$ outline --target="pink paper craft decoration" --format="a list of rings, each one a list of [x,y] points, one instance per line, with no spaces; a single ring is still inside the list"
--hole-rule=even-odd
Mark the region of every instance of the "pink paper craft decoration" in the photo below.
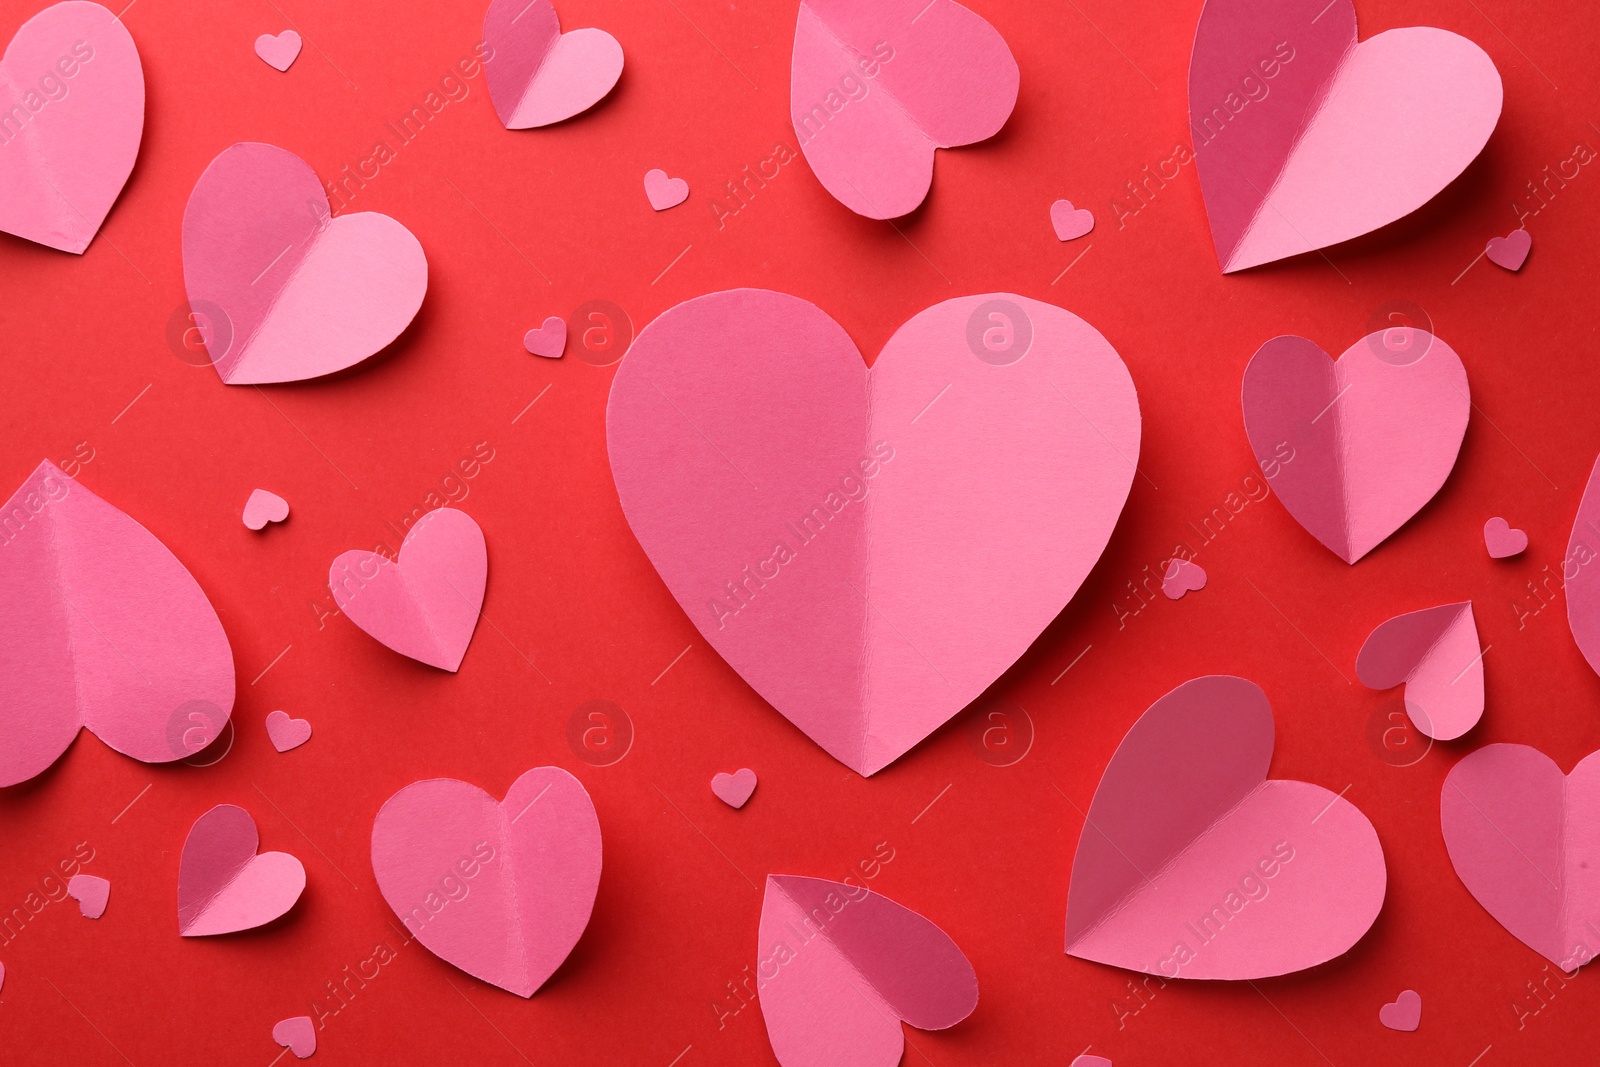
[[[289,512],[288,502],[274,493],[259,488],[253,490],[245,505],[242,515],[244,525],[251,530],[259,531],[272,522],[281,522],[287,519]]]
[[[1350,0],[1206,0],[1196,34],[1189,78],[1189,116],[1197,166],[1217,254],[1225,274],[1330,246],[1372,232],[1419,209],[1460,175],[1485,146],[1500,117],[1503,85],[1492,61],[1476,44],[1447,30],[1425,27],[1393,29],[1358,43],[1355,6]]]
[[[1182,599],[1188,592],[1197,591],[1205,588],[1208,577],[1204,569],[1191,561],[1175,557],[1170,562],[1163,575],[1162,588],[1163,594],[1173,601]]]
[[[282,1020],[273,1026],[272,1037],[275,1042],[291,1051],[296,1058],[302,1059],[308,1058],[314,1054],[317,1046],[316,1031],[313,1021],[309,1016],[298,1016]]]
[[[183,847],[178,877],[178,909],[179,931],[182,936],[210,936],[255,928],[277,919],[289,911],[302,894],[306,883],[304,868],[298,859],[284,852],[257,852],[259,837],[254,819],[242,808],[224,803],[209,810],[193,825]]]
[[[342,553],[330,566],[329,585],[338,607],[358,627],[395,652],[446,671],[457,671],[475,630],[485,592],[487,565],[486,544],[480,527],[469,515],[455,509],[439,508],[422,516],[407,534],[395,562],[377,553],[355,550]]]
[[[1508,271],[1517,272],[1523,267],[1531,251],[1531,234],[1523,227],[1506,236],[1492,238],[1487,244],[1485,254],[1490,261]]]
[[[1491,558],[1498,559],[1512,558],[1521,554],[1528,546],[1528,536],[1524,530],[1512,528],[1504,518],[1496,516],[1486,521],[1484,528],[1484,536],[1486,549]]]
[[[0,113],[8,117],[0,133],[0,230],[55,249],[78,254],[85,252],[127,182],[142,140],[145,96],[141,60],[131,36],[120,20],[101,4],[72,0],[46,8],[22,25],[0,58]]]
[[[978,1002],[978,980],[970,963],[953,940],[929,920],[886,897],[857,886],[811,877],[768,875],[761,914],[758,947],[763,977],[757,991],[772,1050],[781,1067],[894,1067],[901,1063],[905,1041],[902,1022],[922,1030],[949,1029],[969,1016]],[[769,962],[777,973],[766,978]]]
[[[260,34],[254,42],[254,52],[266,63],[281,72],[286,72],[301,52],[303,45],[301,34],[290,28],[277,35]]]
[[[557,316],[551,316],[546,319],[541,327],[527,332],[524,339],[525,347],[530,354],[552,359],[560,358],[564,354],[568,333],[567,326],[564,320]]]
[[[1241,394],[1248,439],[1274,492],[1298,523],[1343,560],[1353,565],[1407,522],[1441,489],[1456,461],[1471,410],[1466,372],[1458,355],[1443,341],[1421,330],[1400,328],[1377,332],[1351,346],[1335,363],[1311,340],[1285,335],[1263,344],[1246,368]]]
[[[7,522],[0,536],[0,600],[7,608],[0,632],[0,674],[7,694],[0,706],[0,787],[27,781],[57,761],[83,726],[121,753],[151,764],[188,758],[214,740],[224,728],[234,702],[235,684],[231,647],[213,608],[189,572],[149,531],[47,462],[42,462],[3,507]]]
[[[1066,917],[1066,950],[1069,955],[1168,978],[1243,980],[1288,974],[1331,960],[1351,948],[1374,923],[1386,893],[1386,866],[1376,832],[1361,811],[1337,794],[1311,783],[1266,778],[1274,745],[1273,713],[1264,691],[1248,680],[1214,675],[1189,681],[1157,701],[1132,727],[1112,757],[1093,798],[1074,859]]]
[[[1433,739],[1449,741],[1461,737],[1479,721],[1485,708],[1483,654],[1470,601],[1423,609],[1389,619],[1372,631],[1357,656],[1357,675],[1368,688],[1385,690],[1404,683],[1406,712],[1421,733]]]
[[[1007,293],[946,300],[918,314],[893,335],[870,371],[844,330],[815,305],[785,294],[748,289],[711,294],[671,308],[639,334],[615,374],[607,415],[610,463],[628,523],[668,587],[708,642],[774,707],[842,763],[868,776],[892,762],[981,694],[1062,610],[1099,558],[1126,501],[1139,453],[1141,418],[1132,380],[1113,347],[1086,322],[1060,308]]]
[[[371,211],[332,216],[323,186],[312,169],[296,155],[272,145],[245,142],[231,146],[213,160],[194,187],[184,213],[182,236],[184,278],[189,302],[215,370],[226,384],[254,384],[311,379],[347,369],[387,347],[405,330],[420,308],[427,288],[428,271],[423,249],[408,229],[390,217]]]
[[[1394,1002],[1387,1003],[1380,1008],[1379,1017],[1380,1023],[1388,1029],[1404,1032],[1413,1032],[1419,1029],[1422,1006],[1421,996],[1413,990],[1408,989],[1401,992]]]
[[[624,59],[621,45],[606,31],[588,27],[561,34],[557,12],[549,0],[493,0],[484,16],[483,41],[492,50],[484,68],[491,99],[502,124],[509,129],[541,127],[562,121],[588,110],[610,93],[622,74]]]
[[[852,211],[873,219],[893,219],[910,213],[924,201],[932,184],[935,150],[974,144],[996,135],[1008,119],[1017,99],[1020,74],[1010,49],[991,23],[953,0],[801,0],[796,30],[791,73],[791,120],[807,162],[828,192]]]
[[[1600,460],[1597,460],[1583,494],[1571,533],[1563,568],[1564,591],[1566,595],[1569,628],[1578,647],[1593,670],[1600,674],[1600,566],[1593,565],[1600,554]]]
[[[1071,1067],[1113,1067],[1113,1060],[1095,1055],[1083,1054],[1075,1058],[1072,1062]]]
[[[111,885],[107,879],[89,874],[77,874],[70,879],[67,886],[68,895],[79,902],[81,914],[87,918],[96,920],[102,917],[107,907]]]
[[[1059,240],[1065,242],[1085,236],[1093,230],[1095,223],[1094,215],[1087,209],[1077,209],[1070,200],[1056,200],[1051,209],[1052,225]]]
[[[751,769],[743,768],[732,774],[720,772],[713,776],[711,786],[713,793],[723,802],[736,809],[742,808],[757,787],[757,777]]]
[[[663,170],[657,168],[647,171],[643,180],[648,199],[653,209],[658,212],[667,210],[682,203],[687,199],[690,190],[686,181],[681,178],[672,178]]]
[[[306,720],[292,717],[282,710],[275,710],[266,717],[265,726],[271,742],[276,750],[280,753],[288,752],[306,743],[312,737],[312,725]]]
[[[591,799],[577,779],[558,767],[538,767],[517,778],[501,803],[475,785],[447,778],[414,782],[391,797],[378,813],[372,831],[372,864],[382,895],[413,936],[439,958],[484,981],[523,997],[531,997],[567,958],[589,922],[602,868],[601,830]]]
[[[1446,777],[1441,799],[1441,829],[1452,865],[1466,888],[1484,909],[1511,934],[1565,972],[1573,972],[1600,953],[1600,752],[1589,754],[1566,776],[1545,754],[1526,746],[1494,743],[1461,759]]]

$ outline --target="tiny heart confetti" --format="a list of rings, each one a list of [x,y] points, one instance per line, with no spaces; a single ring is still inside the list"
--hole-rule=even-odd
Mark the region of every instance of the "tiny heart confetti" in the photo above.
[[[1163,594],[1171,600],[1181,600],[1187,593],[1204,589],[1207,583],[1207,574],[1199,565],[1183,558],[1174,558],[1169,563],[1163,575],[1162,588]]]
[[[178,879],[178,918],[180,935],[189,937],[225,934],[261,926],[288,913],[303,892],[306,882],[304,867],[294,856],[281,852],[258,853],[259,837],[254,819],[242,808],[224,803],[213,808],[196,820],[182,848]]]
[[[654,210],[660,212],[676,206],[684,202],[689,194],[689,186],[683,178],[669,178],[666,172],[660,169],[651,169],[644,176],[644,187],[649,201]]]
[[[1522,269],[1530,253],[1532,244],[1531,235],[1525,228],[1521,228],[1504,237],[1495,237],[1488,242],[1485,253],[1491,262],[1510,272],[1517,272]]]
[[[317,1044],[316,1029],[310,1016],[297,1016],[282,1020],[273,1026],[272,1035],[274,1042],[288,1049],[299,1059],[309,1058],[316,1052]]]
[[[67,892],[71,897],[79,902],[81,914],[88,919],[99,919],[104,913],[108,903],[111,884],[107,879],[93,875],[77,874],[70,879],[67,886]]]
[[[1419,1028],[1422,1006],[1422,999],[1416,991],[1407,989],[1401,992],[1395,1001],[1383,1005],[1379,1012],[1379,1019],[1382,1025],[1392,1030],[1404,1032],[1414,1032]]]
[[[312,726],[307,720],[292,717],[282,710],[275,710],[266,717],[265,724],[268,735],[275,749],[280,753],[288,752],[306,743],[312,737]]]
[[[1496,516],[1489,519],[1485,524],[1483,532],[1486,549],[1491,558],[1504,559],[1516,557],[1528,548],[1528,536],[1524,530],[1512,528],[1504,518]]]
[[[743,768],[734,773],[718,772],[711,781],[711,790],[723,802],[736,809],[741,809],[751,796],[757,785],[757,777],[751,769]]]
[[[281,72],[286,72],[300,54],[303,44],[300,34],[290,28],[276,35],[264,34],[257,37],[254,44],[255,54],[270,66]]]
[[[1094,215],[1087,209],[1076,209],[1071,201],[1063,199],[1055,202],[1052,206],[1050,214],[1053,227],[1058,239],[1063,242],[1069,241],[1085,236],[1093,230],[1095,223]]]
[[[262,530],[267,524],[286,521],[289,513],[289,505],[285,499],[267,490],[254,489],[247,501],[242,514],[244,526],[255,531]]]
[[[566,321],[556,315],[546,319],[541,327],[527,332],[524,338],[524,346],[530,354],[552,359],[560,358],[563,354],[566,346],[568,333]]]

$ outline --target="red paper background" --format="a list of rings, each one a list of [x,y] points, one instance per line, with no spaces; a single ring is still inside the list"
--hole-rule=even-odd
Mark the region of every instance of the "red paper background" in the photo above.
[[[0,1059],[21,1062],[269,1064],[281,1052],[268,1035],[388,941],[398,955],[324,1020],[317,1063],[770,1064],[758,1005],[721,1017],[714,1006],[753,963],[763,874],[857,875],[948,930],[975,963],[983,995],[974,1016],[950,1032],[911,1034],[906,1063],[1064,1065],[1088,1046],[1119,1063],[1556,1063],[1600,1036],[1600,988],[1589,974],[1565,982],[1477,906],[1452,872],[1438,830],[1439,786],[1458,756],[1488,741],[1534,743],[1566,768],[1600,745],[1596,679],[1569,638],[1558,577],[1571,519],[1598,448],[1593,303],[1600,171],[1587,166],[1529,217],[1533,256],[1520,276],[1473,259],[1579,141],[1597,146],[1593,5],[1361,0],[1362,33],[1428,23],[1469,35],[1494,57],[1506,83],[1505,116],[1483,156],[1434,203],[1375,237],[1233,278],[1218,274],[1192,166],[1120,221],[1111,201],[1185,140],[1187,54],[1200,3],[976,1],[1016,52],[1023,88],[1013,119],[992,143],[941,154],[929,202],[897,226],[853,217],[795,160],[719,227],[711,198],[785,142],[793,1],[561,0],[563,24],[611,29],[628,62],[614,96],[580,119],[543,131],[505,132],[478,76],[351,203],[402,220],[428,251],[431,286],[420,317],[389,354],[335,381],[233,389],[168,346],[169,322],[185,310],[178,230],[188,191],[211,157],[236,140],[265,140],[299,153],[325,178],[359,162],[477,43],[483,3],[137,1],[126,14],[149,84],[145,140],[132,180],[84,258],[1,239],[0,484],[8,494],[41,459],[93,453],[78,477],[169,545],[212,598],[233,645],[239,681],[234,748],[212,767],[143,766],[85,734],[49,773],[0,795],[0,908],[9,913],[82,841],[114,888],[100,922],[52,902],[1,948]],[[1068,306],[1107,334],[1133,370],[1145,416],[1143,467],[1112,545],[1079,596],[985,698],[1032,747],[1010,767],[980,757],[987,705],[971,709],[871,781],[835,763],[749,690],[702,640],[657,578],[622,519],[605,457],[604,410],[612,369],[526,354],[522,332],[593,299],[619,304],[637,329],[682,299],[743,284],[795,292],[828,310],[870,354],[916,311],[952,295],[1008,290]],[[1189,677],[1225,671],[1263,684],[1278,713],[1275,773],[1343,790],[1375,823],[1389,860],[1389,898],[1373,930],[1341,960],[1289,978],[1238,984],[1171,984],[1135,1001],[1127,973],[1065,957],[1060,948],[1071,855],[1097,778],[1125,729],[1155,699]],[[1274,501],[1249,503],[1199,552],[1210,586],[1119,620],[1115,605],[1254,470],[1237,402],[1241,370],[1259,343],[1290,331],[1342,352],[1391,301],[1413,301],[1467,362],[1476,407],[1455,475],[1419,517],[1354,569],[1313,542]],[[529,766],[570,768],[593,794],[605,833],[605,870],[592,924],[565,967],[529,1002],[482,984],[400,939],[370,873],[368,830],[384,798],[420,777],[459,776],[500,795]],[[397,543],[388,526],[420,505],[481,441],[494,455],[460,491],[491,546],[486,614],[458,676],[404,661],[323,609],[328,562],[343,549]],[[1472,596],[1487,653],[1488,713],[1469,738],[1413,758],[1370,738],[1399,698],[1354,683],[1355,653],[1372,626],[1398,612]],[[307,866],[308,891],[287,919],[255,933],[187,942],[175,928],[177,852],[194,818],[220,801],[252,811],[266,848],[293,851]],[[598,698],[625,708],[635,737],[621,762],[592,767],[567,740],[574,709]],[[307,46],[287,75],[251,55],[253,38],[294,24]],[[690,181],[691,200],[661,215],[647,207],[640,176],[656,165]],[[253,535],[238,514],[256,485],[291,501],[289,523]],[[710,775],[742,765],[762,777],[751,804],[735,813],[709,794]],[[1479,530],[1496,513],[1532,536],[1521,560],[1489,561]],[[1409,986],[1425,998],[1421,1031],[1399,1035],[1378,1026],[1378,1007]],[[309,745],[279,756],[261,726],[277,707],[315,723]],[[1098,214],[1091,237],[1060,245],[1046,213],[1063,196]],[[9,36],[36,4],[5,0],[0,35]]]

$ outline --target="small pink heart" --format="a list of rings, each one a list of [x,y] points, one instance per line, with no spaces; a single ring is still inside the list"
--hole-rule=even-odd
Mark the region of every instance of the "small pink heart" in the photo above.
[[[624,61],[621,45],[606,31],[588,27],[561,34],[559,20],[551,0],[493,0],[485,16],[482,41],[492,50],[484,68],[491,99],[502,124],[510,130],[552,125],[588,110],[611,92],[622,72]]]
[[[1436,740],[1452,740],[1465,734],[1481,719],[1485,705],[1483,655],[1470,601],[1415,611],[1389,619],[1372,631],[1358,654],[1356,668],[1359,679],[1369,688],[1383,690],[1405,683],[1405,705],[1408,714],[1421,733]]]
[[[265,725],[271,741],[276,750],[280,753],[288,752],[304,744],[312,737],[312,726],[307,720],[290,717],[287,713],[281,710],[275,710],[266,717]]]
[[[557,359],[563,355],[567,339],[567,326],[564,320],[555,315],[547,318],[541,327],[527,332],[524,339],[525,348],[532,354],[551,359]]]
[[[677,206],[686,200],[689,194],[689,187],[686,181],[680,178],[669,178],[665,171],[658,169],[652,169],[644,176],[644,186],[651,205],[658,212]]]
[[[316,1034],[312,1019],[307,1016],[298,1016],[282,1020],[275,1025],[272,1031],[273,1041],[287,1048],[299,1059],[306,1059],[315,1053],[317,1046]]]
[[[1395,1001],[1382,1006],[1379,1013],[1379,1021],[1386,1027],[1392,1030],[1410,1032],[1415,1031],[1419,1028],[1422,1002],[1419,993],[1408,989],[1399,994]]]
[[[752,794],[757,784],[757,777],[751,769],[743,768],[733,774],[717,773],[711,781],[711,788],[714,794],[725,803],[736,809],[742,808]]]
[[[1064,242],[1083,237],[1093,230],[1095,223],[1094,215],[1087,209],[1076,209],[1071,200],[1061,199],[1053,203],[1050,214],[1053,226],[1058,239]]]
[[[1207,574],[1199,565],[1181,558],[1175,558],[1170,561],[1163,578],[1162,591],[1170,600],[1179,600],[1188,592],[1202,590],[1207,584]]]
[[[249,529],[259,531],[271,522],[283,522],[289,514],[289,506],[286,500],[275,494],[259,488],[253,491],[248,499],[243,512],[243,522]]]
[[[99,919],[104,913],[108,903],[110,888],[110,883],[107,879],[92,875],[78,874],[70,879],[67,886],[67,894],[79,902],[81,914],[88,919]]]
[[[1524,228],[1520,228],[1505,237],[1495,237],[1487,243],[1486,256],[1497,265],[1509,271],[1518,272],[1525,263],[1531,250],[1531,234]]]
[[[263,34],[256,39],[254,49],[259,58],[280,72],[285,72],[295,62],[303,47],[301,37],[295,30],[289,29],[277,35]]]
[[[291,909],[305,889],[305,870],[298,859],[284,852],[258,853],[259,837],[254,819],[242,808],[225,804],[214,807],[201,816],[191,828],[181,853],[177,892],[180,935],[188,937],[216,935],[254,928],[279,918]]]
[[[1107,1058],[1088,1054],[1084,1054],[1075,1058],[1070,1067],[1113,1067],[1113,1062]]]
[[[1511,528],[1504,518],[1496,516],[1487,521],[1484,527],[1484,537],[1487,550],[1492,559],[1502,559],[1514,557],[1525,551],[1529,544],[1528,536],[1524,530]]]

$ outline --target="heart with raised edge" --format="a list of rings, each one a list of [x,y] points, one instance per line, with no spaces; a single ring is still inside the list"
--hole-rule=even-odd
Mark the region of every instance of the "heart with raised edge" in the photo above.
[[[528,331],[524,338],[525,349],[531,354],[551,359],[559,358],[563,355],[567,341],[568,333],[566,322],[558,316],[549,316],[540,328]]]
[[[742,808],[757,787],[757,777],[751,768],[743,768],[734,773],[719,772],[712,778],[711,787],[714,794],[725,803],[736,809]]]
[[[611,92],[622,74],[624,59],[622,48],[612,35],[600,29],[586,28],[561,33],[557,11],[549,0],[493,0],[484,16],[483,41],[489,57],[483,66],[490,96],[502,124],[509,129],[541,127],[569,119],[593,107]]]
[[[1485,707],[1483,657],[1471,601],[1430,607],[1391,618],[1373,630],[1359,651],[1356,667],[1358,677],[1369,689],[1384,690],[1405,683],[1404,702],[1410,719],[1425,736],[1438,740],[1455,740],[1479,722]]]
[[[301,52],[303,45],[301,35],[292,28],[276,35],[264,34],[258,36],[254,44],[255,54],[270,66],[281,72],[286,72]]]
[[[229,933],[261,926],[286,914],[301,896],[306,882],[304,869],[298,858],[283,852],[258,852],[259,834],[253,818],[242,808],[224,803],[213,808],[197,819],[185,841],[180,860],[177,892],[179,929],[181,936],[206,936]]]
[[[1422,1008],[1422,999],[1416,991],[1407,989],[1401,992],[1395,1000],[1382,1006],[1379,1013],[1379,1020],[1382,1025],[1392,1030],[1404,1032],[1413,1032],[1419,1028]]]
[[[316,1029],[310,1016],[297,1016],[282,1020],[275,1024],[272,1031],[273,1041],[288,1049],[299,1059],[308,1058],[315,1053],[317,1046]]]
[[[1061,199],[1053,204],[1050,212],[1053,228],[1059,240],[1065,242],[1085,236],[1093,230],[1095,223],[1094,214],[1087,209],[1077,209],[1070,200]]]

